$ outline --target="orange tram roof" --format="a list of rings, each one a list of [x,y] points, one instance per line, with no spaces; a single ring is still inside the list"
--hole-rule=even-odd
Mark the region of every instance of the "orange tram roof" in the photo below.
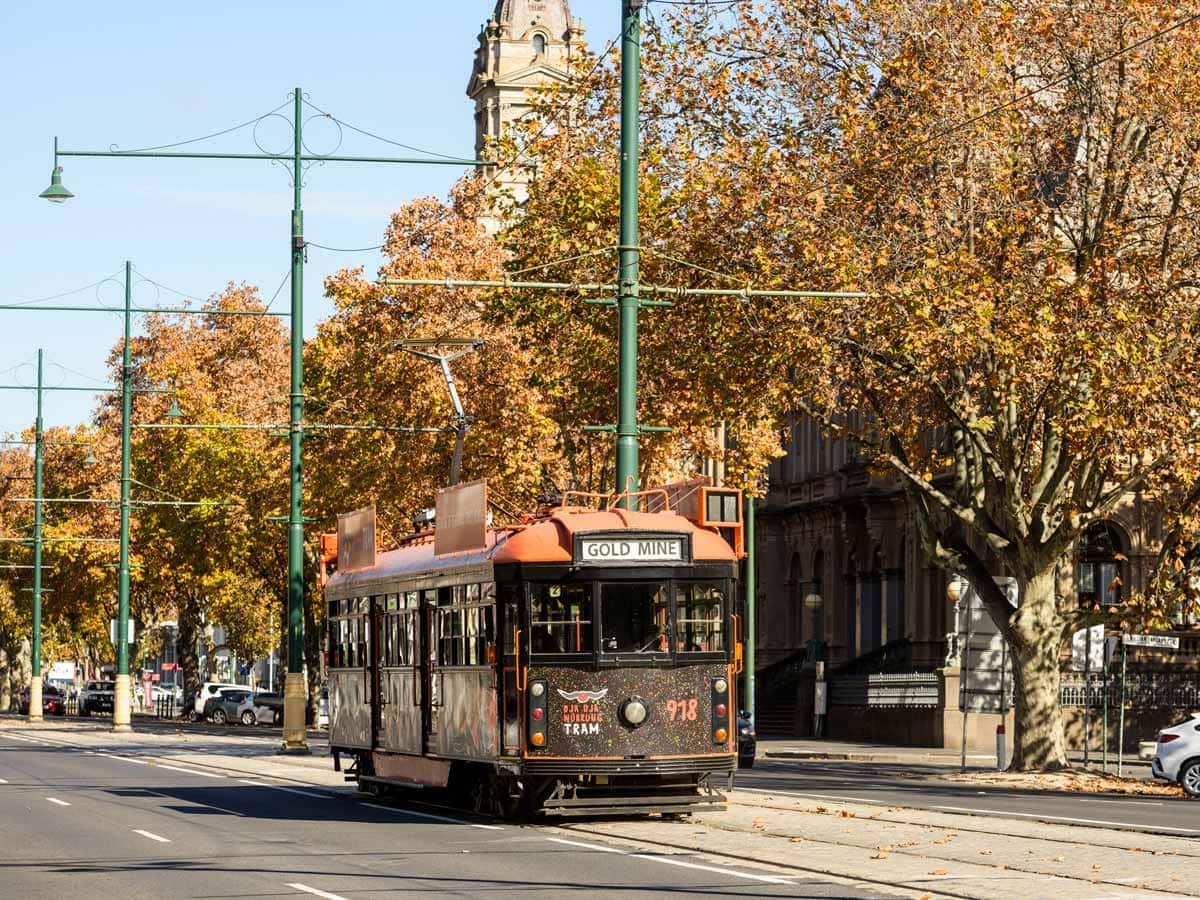
[[[589,533],[682,534],[691,536],[693,561],[736,562],[734,549],[715,531],[699,526],[675,512],[645,512],[616,509],[601,511],[585,508],[562,507],[553,510],[547,515],[524,524],[487,529],[486,547],[438,556],[434,554],[434,531],[407,538],[399,548],[378,553],[374,567],[334,573],[329,582],[330,587],[387,578],[414,576],[427,572],[486,564],[541,563],[570,564],[573,560],[574,536]]]

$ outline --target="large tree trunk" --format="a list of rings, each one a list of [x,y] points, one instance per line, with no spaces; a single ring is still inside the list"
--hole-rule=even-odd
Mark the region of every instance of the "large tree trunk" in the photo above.
[[[202,682],[197,651],[197,644],[201,626],[198,612],[192,603],[184,603],[180,610],[178,625],[178,639],[177,644],[178,662],[183,672],[184,690],[184,706],[185,712],[194,701],[195,694],[201,689]]]
[[[1054,585],[1054,571],[1052,567],[1022,584],[1020,606],[1010,620],[1010,638],[1013,654],[1015,719],[1016,731],[1011,771],[1056,771],[1069,768],[1060,700],[1060,676],[1059,659],[1064,624],[1057,609]]]

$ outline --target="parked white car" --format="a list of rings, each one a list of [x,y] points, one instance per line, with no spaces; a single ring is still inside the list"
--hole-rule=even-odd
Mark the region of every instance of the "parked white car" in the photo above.
[[[205,705],[209,699],[216,696],[224,689],[242,689],[249,690],[248,686],[229,683],[204,683],[201,688],[194,696],[194,715],[198,717],[203,715],[204,711]]]
[[[1152,763],[1152,772],[1156,778],[1177,782],[1191,797],[1200,797],[1200,714],[1195,714],[1192,719],[1159,732],[1156,754]]]

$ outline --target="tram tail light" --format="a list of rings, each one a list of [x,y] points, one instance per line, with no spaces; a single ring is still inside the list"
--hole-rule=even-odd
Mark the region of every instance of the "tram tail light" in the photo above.
[[[538,679],[530,682],[527,694],[527,729],[529,744],[535,748],[545,747],[547,737],[548,715],[548,693],[546,681]]]
[[[729,723],[728,718],[729,684],[725,677],[716,677],[711,683],[710,694],[712,738],[714,744],[725,744],[729,737],[728,727]]]

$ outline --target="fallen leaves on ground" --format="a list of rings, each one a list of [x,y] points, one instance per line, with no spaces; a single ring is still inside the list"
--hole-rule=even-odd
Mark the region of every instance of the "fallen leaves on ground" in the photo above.
[[[932,875],[947,875],[949,870],[943,869],[932,869],[934,870],[929,870],[927,874]]]
[[[951,781],[1014,788],[1082,793],[1096,793],[1130,795],[1173,796],[1183,796],[1183,792],[1179,785],[1153,782],[1134,778],[1119,778],[1114,775],[1082,769],[1050,773],[989,772],[955,773],[940,777]]]

